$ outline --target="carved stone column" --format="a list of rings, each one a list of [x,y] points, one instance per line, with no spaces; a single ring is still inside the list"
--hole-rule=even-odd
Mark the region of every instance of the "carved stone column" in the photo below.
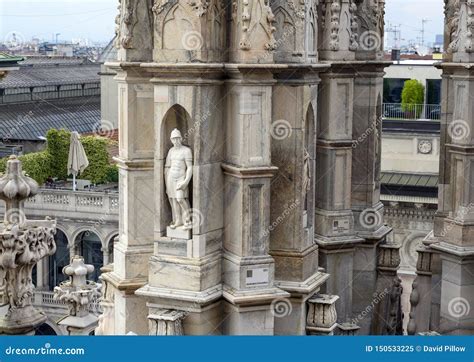
[[[356,234],[365,241],[357,245],[354,254],[354,274],[358,276],[353,281],[353,317],[360,315],[372,304],[372,296],[375,291],[377,276],[377,249],[379,244],[383,243],[391,229],[384,224],[384,212],[383,205],[380,201],[380,182],[381,160],[383,83],[384,68],[392,62],[383,62],[384,30],[384,0],[356,0],[357,9],[356,13],[357,29],[359,46],[356,52],[356,60],[353,64],[356,74],[354,81],[353,125],[352,134],[352,162],[351,201]],[[364,335],[369,334],[371,321],[369,317],[357,320],[360,327],[359,334]]]
[[[410,298],[411,307],[409,317],[409,322],[407,328],[408,335],[415,335],[420,332],[439,329],[440,277],[441,266],[438,252],[426,246],[422,246],[417,252],[418,253],[417,268],[416,272],[417,276],[414,281]]]
[[[164,309],[157,309],[153,310],[149,310],[153,312],[148,316],[150,332],[150,335],[157,336],[179,336],[184,334],[183,325],[183,319],[186,317],[186,313],[181,311]]]
[[[370,334],[379,335],[403,335],[403,315],[401,307],[401,295],[403,290],[401,284],[401,280],[398,278],[397,273],[400,262],[400,257],[399,253],[400,245],[388,243],[379,246],[377,268],[378,271],[376,289],[371,306],[373,311],[371,322]]]
[[[326,69],[325,65],[306,65],[284,71],[276,72],[277,83],[273,89],[273,96],[271,140],[272,164],[278,168],[271,186],[271,198],[270,227],[268,231],[270,238],[270,253],[275,260],[275,285],[291,294],[289,301],[292,307],[291,312],[275,319],[275,334],[287,335],[296,333],[302,335],[306,334],[307,300],[320,291],[329,276],[319,268],[318,247],[314,240],[315,224],[315,181],[320,173],[316,171],[316,123],[315,109],[317,102],[318,72]]]
[[[275,286],[275,261],[269,254],[270,234],[270,191],[271,181],[278,169],[271,163],[272,89],[274,81],[271,70],[250,65],[233,65],[229,71],[231,79],[227,80],[228,115],[226,119],[227,137],[232,141],[227,145],[225,159],[222,165],[225,176],[225,223],[223,267],[224,283],[225,312],[228,316],[224,323],[224,331],[228,334],[274,334],[274,303],[282,298],[287,298],[289,294]]]
[[[275,17],[270,6],[270,0],[237,0],[232,3],[231,14],[230,39],[230,48],[229,61],[235,63],[273,63],[274,56],[273,52],[277,47],[277,43],[275,39]]]
[[[306,326],[307,333],[311,335],[333,335],[336,328],[338,326],[337,321],[337,313],[335,303],[339,298],[338,296],[322,294],[318,294],[308,300],[309,307]]]
[[[0,198],[5,201],[6,205],[4,220],[0,227],[0,334],[34,334],[34,328],[40,325],[46,320],[46,316],[33,307],[32,302],[34,287],[32,280],[32,271],[37,262],[47,256],[53,255],[56,250],[54,235],[56,228],[56,222],[51,220],[39,221],[26,220],[24,212],[24,200],[35,195],[38,190],[38,184],[30,178],[25,176],[22,171],[21,163],[15,156],[11,156],[7,164],[6,174],[0,179]]]
[[[325,292],[341,296],[336,305],[339,321],[344,322],[352,317],[352,289],[351,284],[353,279],[354,245],[364,240],[356,236],[354,229],[354,217],[351,207],[351,189],[354,82],[354,65],[350,62],[355,59],[355,51],[357,47],[357,35],[355,25],[355,3],[350,0],[325,0],[319,4],[319,56],[322,61],[330,66],[329,70],[321,74],[318,96],[318,104],[325,107],[318,106],[316,163],[319,173],[316,177],[315,194],[315,240],[319,246],[319,263],[331,276],[327,283]]]
[[[63,282],[58,286],[54,288],[54,299],[64,302],[69,305],[69,315],[60,320],[58,324],[66,327],[70,335],[88,335],[97,327],[98,317],[90,313],[89,306],[91,302],[99,298],[101,285],[94,282],[86,280],[87,275],[93,272],[94,268],[92,265],[84,264],[84,258],[80,256],[74,256],[70,265],[63,268],[64,275],[68,276],[69,280]]]
[[[316,117],[318,86],[320,81],[319,73],[325,71],[329,66],[325,64],[315,64],[318,60],[317,40],[318,36],[317,17],[317,0],[298,0],[292,1],[278,0],[270,2],[275,16],[275,36],[277,47],[274,52],[275,69],[273,73],[276,80],[272,93],[271,161],[278,169],[271,183],[271,195],[270,228],[267,232],[270,236],[270,254],[275,260],[275,285],[291,294],[286,304],[292,309],[275,317],[275,334],[285,335],[292,334],[306,334],[307,300],[320,291],[329,276],[319,268],[318,253],[318,245],[314,242],[315,220],[315,181],[318,176],[316,161],[316,137],[317,121]]]
[[[118,50],[118,62],[105,64],[111,69],[117,72],[118,95],[119,155],[116,160],[119,168],[120,189],[119,218],[119,239],[114,248],[114,269],[103,276],[103,280],[109,284],[114,291],[114,334],[124,335],[131,331],[140,334],[148,334],[146,301],[135,294],[136,290],[146,284],[148,279],[148,261],[153,251],[154,186],[153,181],[154,133],[153,108],[153,87],[149,82],[152,76],[140,67],[141,62],[152,62],[154,39],[153,32],[153,0],[119,0],[119,13],[116,19],[116,46]]]

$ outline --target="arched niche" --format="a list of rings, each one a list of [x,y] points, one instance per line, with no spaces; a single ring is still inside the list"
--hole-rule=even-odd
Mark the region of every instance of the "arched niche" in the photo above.
[[[294,19],[289,13],[283,6],[279,6],[274,12],[275,20],[275,29],[276,27],[275,36],[276,40],[278,43],[277,53],[280,52],[284,52],[289,54],[293,54],[296,50],[296,38],[297,34]]]
[[[375,168],[374,172],[375,178],[375,184],[374,186],[376,191],[380,192],[381,184],[380,186],[381,168],[382,141],[382,97],[379,92],[377,99],[376,108],[376,119],[374,120],[376,124],[375,129],[375,138],[374,142],[375,146]]]
[[[316,12],[314,7],[315,5],[313,1],[308,10],[308,14],[309,22],[308,20],[307,39],[307,46],[306,46],[308,54],[308,58],[311,59],[317,60],[317,44],[318,32],[317,19]]]
[[[210,50],[217,51],[221,51],[225,46],[225,40],[226,42],[225,33],[226,21],[224,8],[222,8],[222,4],[219,0],[212,2],[208,10],[209,16],[208,14],[207,21],[208,39],[207,43]]]
[[[315,197],[314,193],[316,172],[316,145],[315,114],[312,103],[309,103],[306,113],[304,121],[304,156],[308,158],[307,163],[310,178],[309,189],[305,192],[306,196],[302,203],[304,212],[303,217],[303,226],[309,229],[313,227],[313,217],[309,217],[314,214],[314,203]]]
[[[184,49],[183,43],[188,36],[195,31],[193,24],[189,19],[191,15],[190,11],[186,9],[178,2],[175,6],[170,9],[166,16],[162,26],[162,49]]]
[[[183,139],[183,145],[191,148],[193,155],[193,163],[196,158],[194,147],[194,135],[197,130],[190,115],[185,108],[180,105],[175,104],[167,111],[162,119],[158,134],[159,143],[157,146],[157,157],[160,161],[155,171],[155,175],[158,185],[157,189],[159,197],[157,208],[158,219],[158,226],[160,233],[165,236],[166,227],[170,224],[172,219],[171,214],[171,208],[166,191],[164,172],[164,168],[167,155],[172,146],[170,138],[171,132],[176,128],[181,132]],[[193,202],[193,178],[189,185],[189,201],[192,208]],[[193,171],[193,177],[196,175]]]

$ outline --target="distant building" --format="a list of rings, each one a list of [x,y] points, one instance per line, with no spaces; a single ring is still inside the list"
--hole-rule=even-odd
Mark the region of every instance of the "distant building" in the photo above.
[[[114,77],[118,74],[113,70],[106,66],[105,63],[112,62],[117,60],[117,50],[114,44],[115,38],[110,41],[110,42],[99,57],[97,62],[101,64],[100,72],[101,88],[101,119],[104,127],[108,129],[118,129],[118,85]]]
[[[402,60],[385,69],[384,81],[384,93],[383,100],[385,104],[397,104],[401,103],[401,94],[405,80],[415,79],[420,81],[425,87],[425,104],[436,106],[429,110],[424,116],[429,119],[439,119],[439,113],[435,114],[439,107],[441,96],[441,70],[433,66],[438,62],[435,60]]]
[[[37,151],[44,148],[46,132],[52,128],[73,130],[83,133],[91,133],[100,126],[100,80],[99,76],[100,66],[83,58],[38,56],[29,58],[19,63],[19,69],[15,72],[9,73],[0,83],[0,156],[21,152],[25,153]]]

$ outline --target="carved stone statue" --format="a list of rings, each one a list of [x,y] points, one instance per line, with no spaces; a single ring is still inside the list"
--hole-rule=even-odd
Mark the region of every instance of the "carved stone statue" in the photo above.
[[[308,152],[305,147],[304,152],[304,163],[303,184],[303,201],[306,209],[307,205],[307,194],[310,189],[311,178],[309,161],[310,163],[310,156]]]
[[[169,151],[166,159],[165,170],[166,191],[171,205],[172,213],[172,223],[168,226],[172,229],[181,228],[184,230],[188,230],[192,229],[192,223],[190,211],[189,196],[189,184],[191,180],[193,171],[192,169],[193,159],[192,152],[189,147],[182,145],[182,137],[181,133],[178,129],[174,129],[171,134],[171,141],[173,146]]]

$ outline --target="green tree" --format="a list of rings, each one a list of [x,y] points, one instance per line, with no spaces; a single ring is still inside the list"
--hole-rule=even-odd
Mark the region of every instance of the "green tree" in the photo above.
[[[424,99],[425,88],[422,83],[417,80],[412,79],[405,81],[401,97],[402,106],[402,110],[409,113],[413,117],[419,118],[423,107]]]

